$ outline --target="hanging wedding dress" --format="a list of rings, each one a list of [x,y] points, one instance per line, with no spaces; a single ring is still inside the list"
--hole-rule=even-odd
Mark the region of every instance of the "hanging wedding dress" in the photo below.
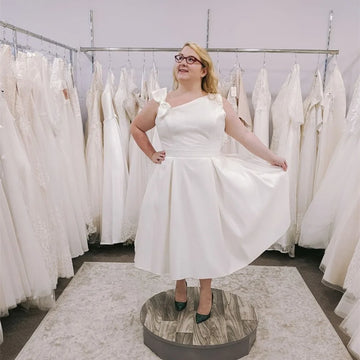
[[[305,213],[312,200],[314,191],[314,182],[316,161],[317,147],[318,143],[317,130],[318,126],[322,123],[322,105],[323,93],[321,76],[318,69],[313,80],[312,86],[309,94],[304,103],[304,123],[301,136],[299,171],[297,193],[297,242],[300,235],[301,224]]]
[[[339,205],[344,204],[345,215],[348,214],[347,206],[342,200],[348,188],[348,183],[352,178],[357,176],[358,161],[360,154],[359,139],[360,133],[358,129],[360,125],[360,76],[357,81],[347,116],[345,130],[338,144],[330,162],[325,176],[320,186],[308,208],[304,216],[301,227],[301,232],[299,242],[300,246],[315,248],[326,248],[333,234],[334,226],[334,222],[337,214],[341,214]]]
[[[296,226],[296,197],[299,159],[300,137],[300,126],[304,123],[303,106],[300,83],[300,69],[298,64],[294,64],[293,69],[282,86],[272,106],[272,111],[273,133],[270,147],[273,152],[287,159],[290,185],[290,205],[291,225],[287,233],[270,248],[277,250],[290,253],[288,254],[294,257]]]
[[[37,230],[41,230],[41,222],[34,222],[38,209],[40,196],[38,186],[25,151],[21,142],[15,125],[15,121],[8,108],[5,100],[2,94],[0,94],[0,170],[4,191],[6,195],[24,265],[30,288],[32,298],[44,300],[43,304],[39,303],[39,306],[52,306],[52,300],[53,278],[49,272],[48,261],[52,259],[49,254],[49,244],[46,240],[46,236],[39,236]],[[42,235],[46,235],[45,231]]]
[[[8,310],[17,306],[17,304],[31,297],[31,291],[22,256],[21,250],[18,245],[16,233],[8,204],[1,181],[1,172],[0,174],[0,258],[0,317],[8,315]]]
[[[67,106],[67,117],[69,122],[69,126],[73,130],[70,132],[72,147],[73,161],[76,172],[75,174],[77,181],[77,186],[84,218],[87,229],[87,235],[95,233],[96,229],[94,226],[90,212],[89,190],[86,170],[85,151],[83,125],[78,95],[77,90],[73,82],[71,63],[64,66],[64,78],[66,87],[65,94],[68,98],[66,102]]]
[[[129,163],[129,151],[130,129],[130,122],[125,109],[125,102],[128,95],[127,93],[128,91],[127,86],[128,76],[126,68],[122,68],[120,71],[120,75],[118,88],[115,94],[113,99],[115,108],[117,114],[121,139],[121,144],[123,149],[124,159],[128,173]]]
[[[122,236],[124,217],[127,182],[127,170],[121,142],[121,138],[119,126],[113,103],[113,91],[114,77],[113,73],[109,70],[106,84],[101,98],[104,117],[104,124],[103,128],[104,140],[104,166],[103,189],[102,216],[101,244],[113,244],[123,242]]]
[[[232,106],[234,110],[239,116],[239,121],[243,121],[246,126],[250,129],[252,128],[252,121],[251,117],[246,93],[244,89],[244,86],[241,73],[242,70],[239,65],[235,65],[235,66],[231,73],[230,78],[230,83],[231,85],[227,97],[227,99]],[[224,143],[222,147],[222,152],[228,154],[235,154],[239,155],[243,158],[247,158],[252,156],[247,149],[241,144],[231,137],[225,133],[224,138]]]
[[[126,199],[126,220],[124,226],[124,240],[134,240],[136,233],[140,209],[144,194],[150,177],[154,169],[154,165],[151,161],[142,151],[131,136],[130,141],[130,155],[129,177],[127,194]],[[141,100],[140,105],[144,105],[148,97],[148,90],[145,84],[145,74],[143,71],[142,78],[142,85],[140,96],[139,96]],[[147,134],[154,147],[160,146],[157,142],[158,136],[154,129],[150,129]],[[149,83],[155,88],[158,87],[158,75],[156,71],[151,71],[150,76],[152,77]],[[130,89],[135,87],[130,85]]]
[[[225,116],[221,96],[217,94],[210,94],[181,105],[172,107],[166,100],[167,93],[166,89],[159,89],[154,95],[154,99],[160,104],[155,122],[163,147],[167,155],[165,161],[160,165],[156,165],[148,184],[142,205],[135,245],[135,267],[158,274],[169,274],[173,279],[194,278],[211,278],[224,276],[247,265],[265,250],[287,230],[289,222],[288,174],[281,169],[272,166],[259,159],[251,162],[245,162],[238,157],[222,155],[220,150],[225,126]]]
[[[2,93],[7,103],[10,113],[15,117],[15,108],[16,88],[16,84],[15,75],[13,69],[14,62],[12,56],[11,49],[9,45],[0,45],[0,86],[1,90],[6,89],[6,92]]]
[[[269,131],[270,119],[271,95],[270,88],[269,90],[268,76],[266,68],[262,68],[260,71],[256,80],[252,96],[252,101],[254,109],[254,113],[253,130],[254,134],[263,142],[265,146],[269,147],[270,135]]]
[[[319,140],[317,158],[314,185],[315,192],[318,190],[334,151],[342,135],[345,124],[346,102],[346,97],[345,88],[341,74],[336,63],[333,71],[330,75],[324,91],[322,106],[323,106],[323,120],[319,127]]]
[[[72,257],[76,257],[88,250],[87,235],[87,228],[85,211],[82,205],[81,192],[79,192],[79,184],[77,180],[74,176],[77,172],[75,158],[73,152],[73,144],[71,132],[73,131],[71,121],[69,117],[69,108],[71,105],[68,98],[67,87],[64,77],[64,64],[63,59],[55,58],[51,67],[50,86],[51,96],[53,105],[51,112],[52,127],[55,135],[60,156],[60,161],[65,173],[63,174],[65,191],[64,195],[70,200],[67,216],[67,223],[72,225],[68,229],[72,231],[68,236],[71,254]]]
[[[46,94],[46,89],[49,85],[49,78],[45,71],[48,72],[47,60],[40,54],[35,54],[27,59],[32,70],[30,72],[33,79],[32,85],[31,108],[31,124],[33,131],[38,143],[43,165],[46,170],[46,182],[43,183],[43,188],[48,205],[47,209],[50,219],[55,239],[57,259],[58,277],[70,277],[74,274],[66,228],[66,224],[64,212],[66,211],[63,206],[63,199],[65,195],[62,190],[61,179],[62,168],[61,163],[58,159],[58,149],[53,146],[54,140],[54,135],[48,130],[49,116],[46,107],[46,101],[48,101]]]
[[[336,315],[345,318],[340,325],[340,327],[351,339],[348,345],[349,351],[358,359],[360,359],[360,238],[358,236],[357,245],[348,269],[344,283],[344,287],[346,291],[335,310]]]
[[[94,64],[94,71],[90,88],[86,98],[86,103],[88,115],[87,126],[87,133],[86,148],[85,152],[86,156],[86,167],[89,190],[90,212],[95,227],[98,233],[101,233],[102,190],[103,186],[103,131],[102,127],[103,121],[103,116],[101,104],[101,95],[103,90],[102,79],[102,68],[100,63],[96,61]]]

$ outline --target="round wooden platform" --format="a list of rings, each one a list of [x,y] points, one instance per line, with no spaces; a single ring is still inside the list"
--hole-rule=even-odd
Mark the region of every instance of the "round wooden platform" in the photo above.
[[[188,301],[186,309],[180,312],[175,309],[174,302],[174,290],[170,290],[156,294],[145,302],[141,310],[140,318],[144,331],[144,343],[163,360],[236,360],[248,354],[256,338],[257,318],[253,306],[244,302],[236,295],[217,289],[212,289],[213,295],[213,303],[210,318],[203,323],[195,324],[195,313],[198,306],[199,296],[199,287],[187,287],[187,293]]]

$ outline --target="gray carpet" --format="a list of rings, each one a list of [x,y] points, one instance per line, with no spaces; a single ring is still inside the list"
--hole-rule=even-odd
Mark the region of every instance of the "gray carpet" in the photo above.
[[[100,359],[121,359],[142,360],[159,359],[142,343],[142,329],[139,318],[139,314],[142,304],[150,297],[156,293],[173,287],[173,282],[168,279],[135,269],[133,264],[111,263],[85,263],[57,301],[56,307],[48,313],[18,356],[16,360],[35,359]],[[351,358],[342,342],[306,285],[295,267],[260,266],[250,266],[227,277],[214,280],[213,287],[232,292],[251,302],[255,306],[259,320],[257,340],[246,360],[346,360]],[[189,287],[197,284],[189,280]]]

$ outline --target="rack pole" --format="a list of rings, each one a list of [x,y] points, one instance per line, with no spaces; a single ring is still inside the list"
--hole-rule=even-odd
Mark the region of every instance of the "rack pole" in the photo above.
[[[207,52],[228,52],[235,53],[233,52],[256,53],[286,53],[309,54],[328,54],[335,55],[339,54],[339,50],[327,49],[329,50],[323,49],[279,49],[245,48],[207,48]],[[161,48],[145,47],[137,47],[139,48],[131,47],[80,47],[80,52],[108,51],[129,52],[176,52],[182,49],[178,48],[174,48],[166,47]]]
[[[91,47],[94,47],[94,28],[93,15],[93,11],[91,8],[90,13],[90,29],[91,43]],[[94,72],[94,51],[92,51],[91,54],[92,72]]]
[[[72,51],[76,52],[79,51],[75,48],[66,45],[43,36],[24,29],[2,21],[0,21],[0,26],[11,29],[11,30],[25,34],[41,40],[46,42],[51,43],[57,46],[65,48]]]
[[[333,17],[334,13],[332,9],[329,14],[328,32],[327,45],[327,49],[329,49],[330,43],[331,34]],[[323,88],[325,88],[326,77],[327,73],[328,61],[329,54],[326,54],[326,56],[324,68],[323,84]]]
[[[210,13],[210,9],[208,9],[207,12],[207,28],[206,43],[206,49],[208,49],[209,45],[209,29]]]

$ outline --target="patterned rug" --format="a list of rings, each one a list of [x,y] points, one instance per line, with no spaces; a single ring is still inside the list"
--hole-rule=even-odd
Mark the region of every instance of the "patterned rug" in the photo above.
[[[162,277],[136,269],[132,263],[84,263],[58,300],[55,307],[48,313],[15,360],[53,359],[60,360],[113,360],[153,360],[160,359],[143,344],[142,326],[139,319],[141,306],[150,296],[173,287],[175,283],[168,278]],[[253,304],[257,312],[259,321],[256,341],[249,355],[241,359],[251,360],[351,360],[351,357],[330,323],[307,287],[296,268],[290,267],[249,266],[229,276],[213,280],[213,287],[232,292]],[[197,286],[196,280],[188,280],[188,286]]]

